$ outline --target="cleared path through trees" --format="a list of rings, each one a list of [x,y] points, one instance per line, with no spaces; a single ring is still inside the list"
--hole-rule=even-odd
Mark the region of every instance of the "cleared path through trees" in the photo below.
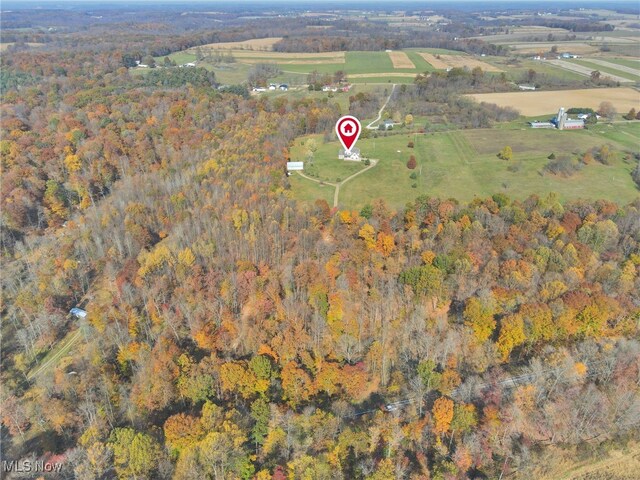
[[[377,123],[381,118],[384,110],[391,98],[395,89],[396,85],[397,84],[392,84],[392,88],[390,93],[387,99],[379,111],[378,114],[377,118],[371,122],[366,126],[367,129],[372,130],[377,128],[378,127],[373,127],[373,124]]]

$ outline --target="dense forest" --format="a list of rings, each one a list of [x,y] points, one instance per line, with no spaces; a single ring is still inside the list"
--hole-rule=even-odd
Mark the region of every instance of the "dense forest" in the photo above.
[[[104,46],[11,51],[2,53],[1,190],[2,294],[2,444],[4,458],[39,458],[64,464],[58,478],[293,479],[381,479],[536,478],[567,459],[583,458],[639,438],[640,199],[626,206],[605,201],[561,203],[556,195],[517,201],[500,194],[467,203],[423,196],[396,212],[379,200],[359,211],[333,209],[323,200],[304,205],[293,200],[284,168],[292,141],[301,134],[330,132],[343,111],[332,101],[250,98],[242,87],[216,91],[213,77],[197,69],[143,78],[130,75],[123,62],[132,51],[132,39],[107,50]],[[447,78],[434,76],[400,92],[393,102],[424,100],[427,112],[435,90],[448,100]],[[483,106],[459,105],[495,120],[511,118],[514,112]],[[141,55],[175,44],[167,39],[146,42],[146,34],[136,41]],[[49,350],[73,339],[77,342],[46,370]],[[67,314],[76,305],[89,312],[83,319]],[[363,97],[352,102],[352,113],[367,106]],[[460,84],[483,80],[460,74]]]

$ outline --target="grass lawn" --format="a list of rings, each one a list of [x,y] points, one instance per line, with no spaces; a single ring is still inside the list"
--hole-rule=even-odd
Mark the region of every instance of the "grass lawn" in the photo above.
[[[319,199],[325,199],[331,207],[333,204],[333,200],[335,189],[335,187],[330,185],[322,185],[304,178],[294,172],[293,172],[289,179],[292,195],[299,200],[312,204]]]
[[[361,170],[365,167],[362,162],[344,161],[338,159],[338,151],[341,147],[338,142],[323,143],[323,135],[311,135],[296,139],[291,149],[291,161],[305,161],[305,174],[321,180],[336,183]],[[307,142],[311,139],[315,140],[317,147],[312,163],[306,160]],[[308,184],[314,182],[307,180]]]
[[[588,148],[608,143],[619,149],[636,149],[640,136],[640,121],[610,125],[601,124],[589,130],[575,131],[537,130],[527,129],[522,122],[520,129],[514,124],[511,129],[483,129],[412,135],[396,135],[374,139],[361,139],[358,143],[363,155],[380,160],[376,166],[341,187],[339,203],[344,208],[359,208],[377,198],[384,198],[392,207],[399,208],[422,194],[468,201],[477,196],[486,197],[496,193],[504,193],[511,197],[522,199],[532,194],[545,195],[551,192],[557,192],[562,200],[606,198],[620,203],[626,203],[637,198],[640,194],[632,180],[630,174],[635,165],[633,161],[625,161],[621,152],[609,166],[594,162],[569,178],[543,172],[549,154],[583,152]],[[520,163],[520,171],[508,171],[509,163],[497,158],[496,153],[505,145],[511,146],[514,153],[514,163]],[[293,186],[294,196],[303,200],[313,197],[311,181]],[[345,173],[331,170],[341,161],[332,161],[322,160],[322,173],[329,178]],[[337,143],[319,145],[316,159],[324,158],[325,152],[338,150]],[[405,166],[411,153],[416,156],[418,166],[413,172]],[[408,141],[414,141],[415,149],[407,148]],[[417,179],[411,179],[410,175],[415,172]]]

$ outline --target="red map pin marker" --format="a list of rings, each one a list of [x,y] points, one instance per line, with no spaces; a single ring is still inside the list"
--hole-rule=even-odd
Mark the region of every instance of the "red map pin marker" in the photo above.
[[[350,152],[352,148],[358,139],[361,131],[361,126],[359,120],[352,116],[347,115],[340,118],[335,125],[337,135],[345,149],[346,152]]]

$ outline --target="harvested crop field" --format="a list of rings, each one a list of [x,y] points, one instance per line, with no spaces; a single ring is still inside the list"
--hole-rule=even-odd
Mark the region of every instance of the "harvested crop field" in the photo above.
[[[440,55],[441,59],[450,66],[456,68],[456,67],[460,68],[467,67],[471,69],[479,67],[484,71],[493,72],[502,72],[502,70],[492,65],[469,56],[465,55]]]
[[[439,58],[432,54],[428,53],[421,53],[423,52],[419,53],[421,57],[435,68],[438,69],[445,69],[449,66],[446,63]]]
[[[232,50],[239,49],[244,50],[267,51],[273,51],[273,45],[282,39],[282,37],[269,37],[271,38],[254,39],[237,42],[222,42],[203,45],[201,48],[207,48],[223,50]]]
[[[630,88],[603,88],[599,89],[585,89],[553,91],[510,92],[502,93],[475,94],[467,95],[479,102],[493,103],[503,107],[512,107],[518,110],[524,116],[535,116],[555,113],[561,107],[571,108],[576,107],[588,107],[597,109],[602,101],[610,101],[619,112],[626,112],[633,108],[640,109],[640,93]]]
[[[394,68],[399,69],[416,69],[415,65],[408,56],[405,52],[397,51],[390,51],[388,53],[391,60]]]
[[[420,53],[421,57],[437,69],[458,68],[462,68],[466,67],[470,69],[480,67],[483,71],[492,72],[501,72],[504,71],[492,65],[477,59],[468,55],[455,55],[439,54],[438,56],[428,53]]]

